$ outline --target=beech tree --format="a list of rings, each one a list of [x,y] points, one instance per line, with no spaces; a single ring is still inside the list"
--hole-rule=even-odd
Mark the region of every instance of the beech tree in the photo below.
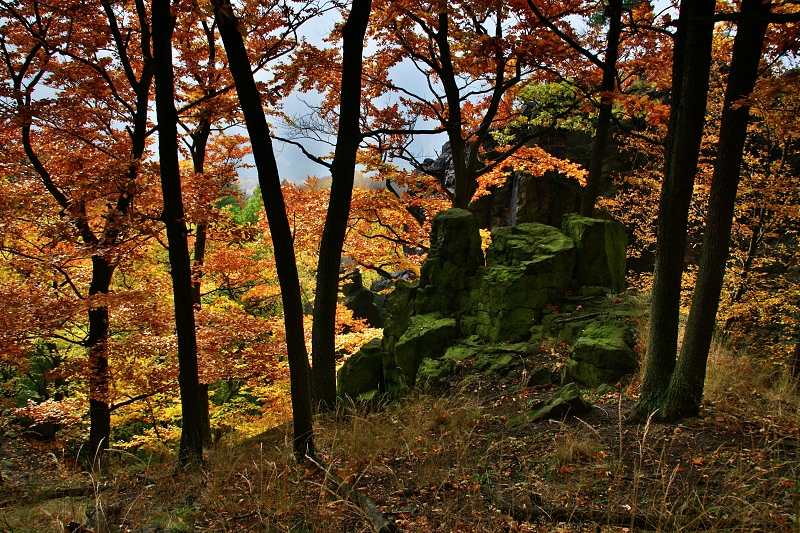
[[[280,178],[270,136],[270,132],[261,103],[261,97],[253,75],[243,37],[240,31],[240,22],[228,0],[213,0],[215,17],[226,52],[253,150],[262,195],[272,238],[283,304],[287,348],[290,371],[294,434],[293,449],[299,457],[314,453],[312,409],[310,383],[310,372],[303,329],[303,310],[293,242],[281,188]]]
[[[330,168],[332,180],[329,204],[319,250],[312,336],[313,401],[325,410],[334,407],[336,401],[335,336],[336,307],[339,290],[339,279],[342,249],[350,211],[357,153],[362,137],[360,126],[361,108],[362,53],[365,34],[371,9],[372,0],[354,0],[346,22],[341,29],[343,41],[340,96],[336,147]]]
[[[156,109],[158,122],[159,158],[164,207],[162,219],[166,227],[178,342],[179,376],[182,416],[182,427],[179,451],[179,460],[182,466],[199,465],[202,461],[203,429],[205,425],[202,420],[203,411],[200,405],[193,291],[187,232],[182,199],[178,153],[178,117],[174,102],[174,74],[172,60],[172,35],[175,23],[175,19],[170,10],[170,0],[152,0],[153,37],[153,60],[154,64]]]
[[[90,430],[87,454],[104,463],[110,432],[108,349],[109,312],[104,300],[108,293],[113,273],[119,260],[118,247],[127,240],[134,197],[140,189],[140,173],[148,136],[147,112],[153,76],[150,60],[150,31],[147,16],[141,4],[134,10],[120,9],[107,2],[71,2],[68,10],[33,1],[18,5],[12,2],[2,2],[2,15],[9,24],[2,36],[3,63],[12,86],[6,95],[13,103],[20,142],[31,167],[71,227],[63,236],[83,243],[91,252],[92,275],[85,288],[74,285],[79,297],[90,303],[87,311],[89,327],[84,343],[89,357]],[[53,140],[61,137],[78,150],[71,155],[53,160],[47,135]],[[51,106],[36,98],[35,91],[44,86],[61,90]],[[90,172],[79,171],[88,161],[93,161]],[[83,24],[88,20],[97,21],[96,26]],[[98,208],[105,212],[97,217],[93,214]]]

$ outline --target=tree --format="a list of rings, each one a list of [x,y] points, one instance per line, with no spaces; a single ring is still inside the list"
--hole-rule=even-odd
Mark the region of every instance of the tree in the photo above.
[[[203,430],[204,426],[200,404],[197,359],[197,342],[195,329],[194,302],[191,269],[181,190],[178,150],[177,113],[174,103],[174,75],[172,61],[172,34],[174,29],[175,19],[170,11],[170,0],[152,0],[153,37],[153,61],[156,87],[155,91],[159,136],[159,157],[164,206],[162,220],[166,227],[169,250],[169,259],[172,279],[178,349],[182,418],[182,429],[179,450],[179,460],[182,466],[199,465],[202,461]]]
[[[232,4],[227,0],[213,0],[215,17],[226,52],[252,146],[266,213],[269,221],[282,297],[292,393],[294,435],[293,446],[296,455],[300,457],[314,453],[313,426],[309,375],[310,371],[303,333],[303,310],[292,238],[281,189],[280,178],[272,146],[269,129],[261,103],[261,98],[253,76],[239,21],[233,10]]]
[[[675,356],[677,349],[680,294],[686,236],[686,225],[703,131],[703,127],[708,89],[715,2],[711,0],[696,0],[681,3],[673,60],[672,106],[666,144],[664,174],[658,213],[658,237],[647,348],[641,395],[632,415],[645,418],[660,407],[675,365]]]
[[[737,27],[729,73],[707,213],[701,260],[690,311],[679,356],[658,418],[674,419],[697,414],[701,404],[707,358],[712,339],[729,250],[730,234],[750,113],[749,97],[755,86],[768,23],[766,16],[771,10],[771,3],[760,0],[744,0],[739,11],[743,16]]]
[[[339,114],[336,148],[331,166],[332,183],[326,218],[319,250],[312,336],[312,347],[313,397],[315,404],[324,409],[330,409],[336,404],[335,336],[336,306],[338,297],[342,250],[350,211],[357,153],[363,137],[360,129],[361,101],[362,56],[364,39],[371,9],[372,0],[354,0],[346,22],[341,29],[343,41]]]
[[[376,2],[370,38],[381,43],[381,49],[368,59],[366,91],[369,95],[364,135],[373,139],[371,150],[388,152],[388,157],[406,159],[419,171],[435,177],[454,206],[466,208],[478,187],[478,178],[503,164],[515,152],[542,133],[535,131],[516,139],[508,146],[500,147],[492,139],[492,131],[518,114],[513,105],[513,94],[520,82],[535,70],[536,39],[520,20],[515,20],[510,8],[491,2],[383,2]],[[447,183],[445,171],[423,163],[414,156],[405,137],[446,133],[452,155],[453,184]],[[420,72],[425,89],[417,90],[405,80],[393,81],[390,70],[405,62]],[[376,103],[390,98],[392,103],[382,110]],[[431,121],[432,126],[418,124]]]
[[[20,140],[29,164],[72,228],[63,237],[82,242],[91,252],[91,275],[86,292],[74,285],[79,298],[88,300],[88,332],[83,342],[88,354],[91,426],[87,453],[104,463],[110,432],[110,412],[108,354],[109,312],[104,302],[118,259],[117,249],[127,240],[134,197],[139,191],[141,166],[148,136],[147,113],[153,73],[149,58],[149,25],[144,10],[120,13],[109,2],[69,4],[70,9],[56,9],[36,1],[18,5],[3,1],[2,10],[9,29],[2,37],[2,53],[12,87],[7,96],[13,103]],[[44,84],[59,91],[56,100],[36,99],[34,91]],[[55,160],[49,150],[56,139],[64,139],[74,150],[60,153]],[[106,23],[90,26],[82,23],[87,20],[100,21],[104,19]],[[98,208],[105,213],[96,218],[92,215]],[[77,171],[90,162],[90,171]]]

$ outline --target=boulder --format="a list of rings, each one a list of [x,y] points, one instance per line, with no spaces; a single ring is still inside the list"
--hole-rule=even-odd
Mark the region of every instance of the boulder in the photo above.
[[[411,317],[408,328],[396,343],[394,347],[394,363],[407,384],[411,385],[415,383],[417,372],[422,361],[427,358],[437,360],[443,356],[457,335],[457,325],[455,319],[433,313]]]
[[[492,243],[487,251],[487,266],[479,271],[482,282],[478,298],[476,333],[486,340],[493,342],[515,339],[529,336],[531,326],[541,317],[541,309],[554,300],[567,288],[572,277],[574,265],[574,243],[555,228],[539,224],[522,224],[516,227],[496,228],[492,230]]]
[[[373,339],[345,361],[344,365],[340,368],[337,374],[337,384],[338,394],[342,397],[349,397],[355,400],[362,399],[366,395],[374,395],[384,388],[383,364],[381,351],[381,339]]]
[[[515,366],[520,366],[525,358],[538,351],[538,346],[534,346],[527,343],[506,343],[508,344],[489,345],[483,346],[478,350],[474,360],[473,367],[477,370],[482,371],[487,374],[497,374],[504,375]]]
[[[604,383],[615,383],[623,376],[631,373],[636,369],[637,361],[633,348],[635,342],[633,334],[628,326],[620,320],[614,319],[607,319],[589,324],[571,348],[571,357],[564,368],[563,377],[563,382],[577,381],[591,388],[595,388]]]
[[[475,356],[475,350],[467,346],[453,346],[448,349],[442,358],[458,363],[465,361]]]
[[[625,288],[627,245],[627,237],[624,227],[619,222],[582,217],[574,214],[563,216],[563,232],[575,242],[576,252],[575,276],[583,285],[608,287],[615,293],[623,292]]]
[[[575,245],[573,241],[557,229],[543,224],[533,223],[527,223],[511,227],[505,227],[493,228],[491,232],[492,241],[486,253],[486,263],[489,267],[499,265],[515,267],[525,265],[530,262],[535,262],[547,267],[548,271],[569,272],[573,271],[575,256]],[[571,278],[562,281],[565,289]]]
[[[531,410],[518,416],[513,418],[505,424],[509,427],[517,427],[532,422],[549,418],[563,418],[570,414],[574,414],[584,412],[590,410],[591,406],[583,397],[578,386],[574,383],[570,383],[560,388],[552,397],[547,400],[536,403]]]
[[[417,372],[416,380],[416,384],[420,386],[428,385],[429,386],[434,386],[455,373],[456,366],[453,360],[444,358],[439,360],[427,358],[422,360]]]
[[[431,246],[428,255],[421,268],[420,283],[420,291],[417,297],[415,313],[422,314],[437,312],[446,316],[458,313],[462,292],[466,289],[468,281],[484,262],[477,222],[469,211],[454,208],[441,212],[434,217],[432,225]]]

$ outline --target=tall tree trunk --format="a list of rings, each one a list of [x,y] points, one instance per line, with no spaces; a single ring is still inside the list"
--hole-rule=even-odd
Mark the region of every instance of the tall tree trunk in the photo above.
[[[109,311],[104,302],[97,306],[93,303],[88,311],[89,325],[89,332],[85,343],[89,357],[89,382],[90,426],[89,447],[87,458],[94,466],[105,467],[110,437],[110,410],[108,356]],[[89,290],[90,301],[97,297],[103,298],[108,293],[114,268],[103,255],[94,255],[92,259],[92,277]]]
[[[609,18],[609,29],[607,35],[607,46],[603,67],[603,75],[600,87],[601,97],[596,132],[593,144],[586,186],[583,193],[580,214],[585,217],[592,217],[599,190],[612,116],[613,92],[616,86],[617,70],[616,66],[621,32],[622,0],[610,0],[607,9],[607,14]]]
[[[729,73],[708,208],[702,254],[691,307],[679,356],[660,415],[663,419],[674,419],[697,414],[701,403],[708,355],[716,322],[716,317],[729,251],[730,236],[750,111],[750,106],[746,100],[755,87],[767,26],[767,16],[772,5],[761,0],[743,0],[741,7],[742,18],[738,26],[733,48],[733,56]]]
[[[789,370],[790,376],[794,379],[795,383],[800,383],[800,340],[795,344],[794,349],[789,361]]]
[[[268,127],[248,58],[242,35],[239,31],[239,23],[229,0],[212,0],[216,19],[229,62],[229,67],[235,84],[251,143],[264,205],[271,233],[283,305],[290,378],[294,432],[294,452],[300,458],[314,453],[312,407],[309,376],[310,372],[303,328],[303,310],[292,235],[286,213],[279,175]]]
[[[163,220],[166,226],[173,290],[179,362],[179,379],[182,414],[182,430],[179,448],[179,461],[182,466],[198,466],[202,461],[203,430],[201,409],[199,404],[197,350],[190,258],[188,250],[188,232],[186,227],[182,200],[178,154],[177,113],[174,104],[174,77],[172,61],[172,36],[175,20],[170,11],[170,0],[152,0],[153,49],[156,89],[156,108],[159,131],[159,156],[164,203]]]
[[[206,222],[199,222],[195,229],[195,238],[193,258],[193,265],[194,275],[192,283],[192,299],[194,307],[199,310],[201,306],[201,284],[207,239],[207,226]],[[211,130],[211,123],[203,117],[198,125],[197,131],[192,134],[193,146],[192,154],[193,168],[195,173],[203,174],[207,144]],[[201,413],[201,422],[203,434],[203,442],[207,445],[211,443],[211,436],[208,387],[208,383],[198,382],[198,400]],[[213,49],[214,43],[212,42],[208,45]]]
[[[656,263],[654,273],[647,351],[640,399],[631,414],[633,418],[646,417],[660,407],[674,369],[677,350],[681,285],[684,261],[688,212],[692,194],[702,136],[709,83],[715,0],[685,0],[681,3],[678,34],[676,38],[673,71],[673,97],[665,157],[665,170],[658,215]],[[709,22],[697,22],[702,18],[707,18]]]
[[[312,337],[312,362],[314,403],[321,409],[329,409],[335,406],[336,397],[335,346],[335,329],[336,307],[338,296],[341,255],[351,204],[357,151],[362,138],[360,127],[362,62],[363,43],[371,9],[371,0],[354,0],[347,21],[342,28],[343,44],[342,73],[339,120],[335,152],[331,167],[332,183],[329,203],[319,251]]]

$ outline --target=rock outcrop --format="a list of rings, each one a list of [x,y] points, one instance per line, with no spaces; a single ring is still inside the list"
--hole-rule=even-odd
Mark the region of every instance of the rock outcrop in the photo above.
[[[625,284],[627,236],[622,225],[613,221],[582,217],[571,213],[563,218],[563,232],[574,241],[576,246],[576,263],[575,276],[588,286],[601,286],[610,288],[613,292],[618,293],[623,292]]]
[[[492,240],[484,261],[477,224],[471,212],[452,208],[434,217],[430,252],[422,267],[419,281],[398,283],[386,302],[387,316],[380,348],[375,340],[345,362],[339,374],[339,394],[356,398],[377,392],[395,394],[407,386],[436,383],[458,372],[468,362],[477,371],[504,373],[539,351],[544,338],[564,340],[573,345],[567,365],[562,370],[562,382],[594,387],[602,383],[614,383],[636,367],[633,335],[619,310],[608,307],[616,301],[607,295],[624,290],[626,243],[624,229],[616,222],[565,215],[564,231],[536,222],[492,229]],[[543,366],[538,379],[546,381],[554,372]],[[555,305],[570,314],[554,314]],[[380,377],[375,370],[380,359]]]

